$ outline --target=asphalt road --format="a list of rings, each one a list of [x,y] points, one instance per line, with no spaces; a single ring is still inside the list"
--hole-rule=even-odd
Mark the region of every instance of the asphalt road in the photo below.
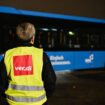
[[[57,78],[57,82],[55,92],[51,98],[49,100],[49,105],[105,105],[105,70],[91,70],[87,71],[82,71],[68,72],[64,73],[66,72],[62,72],[60,73],[56,72]]]

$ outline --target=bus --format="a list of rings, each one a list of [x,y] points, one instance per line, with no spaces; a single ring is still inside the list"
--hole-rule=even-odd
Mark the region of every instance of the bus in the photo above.
[[[15,31],[15,27],[20,23],[26,22],[30,22],[34,24],[36,28],[35,44],[34,46],[39,48],[43,48],[44,50],[48,55],[55,71],[64,71],[79,70],[83,70],[88,69],[88,70],[100,68],[105,68],[105,44],[104,46],[105,40],[105,20],[103,19],[92,18],[86,17],[74,16],[70,15],[66,15],[51,13],[34,11],[24,10],[13,8],[12,7],[0,6],[0,54],[2,54],[8,49],[12,47],[14,43],[15,43],[13,39]]]

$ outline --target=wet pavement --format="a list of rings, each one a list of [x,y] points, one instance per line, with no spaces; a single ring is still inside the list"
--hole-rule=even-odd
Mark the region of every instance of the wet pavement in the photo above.
[[[89,70],[91,71],[87,70],[89,71],[83,71],[67,72],[56,72],[57,78],[57,83],[55,91],[56,92],[52,95],[54,96],[49,99],[49,105],[105,105],[105,70]]]

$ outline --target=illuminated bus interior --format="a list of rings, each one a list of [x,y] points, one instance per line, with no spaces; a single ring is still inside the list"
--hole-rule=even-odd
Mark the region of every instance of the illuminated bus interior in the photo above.
[[[41,17],[27,16],[18,15],[10,14],[0,14],[1,19],[0,22],[0,36],[0,50],[1,48],[3,52],[4,51],[10,46],[10,47],[12,46],[8,44],[11,44],[13,40],[13,36],[15,33],[15,29],[16,25],[22,22],[30,22],[34,24],[36,28],[36,33],[35,46],[38,47],[43,47],[46,51],[66,50],[88,50],[92,49],[97,50],[101,50],[105,49],[105,44],[104,46],[105,38],[105,24],[88,22],[77,21],[61,19],[57,19]]]

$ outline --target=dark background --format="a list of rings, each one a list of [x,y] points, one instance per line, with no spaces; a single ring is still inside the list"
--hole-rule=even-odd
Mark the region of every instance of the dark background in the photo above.
[[[105,0],[0,0],[0,6],[7,6],[14,7],[18,9],[22,9],[36,11],[56,13],[64,14],[69,15],[73,15],[90,17],[102,19],[105,19]]]

